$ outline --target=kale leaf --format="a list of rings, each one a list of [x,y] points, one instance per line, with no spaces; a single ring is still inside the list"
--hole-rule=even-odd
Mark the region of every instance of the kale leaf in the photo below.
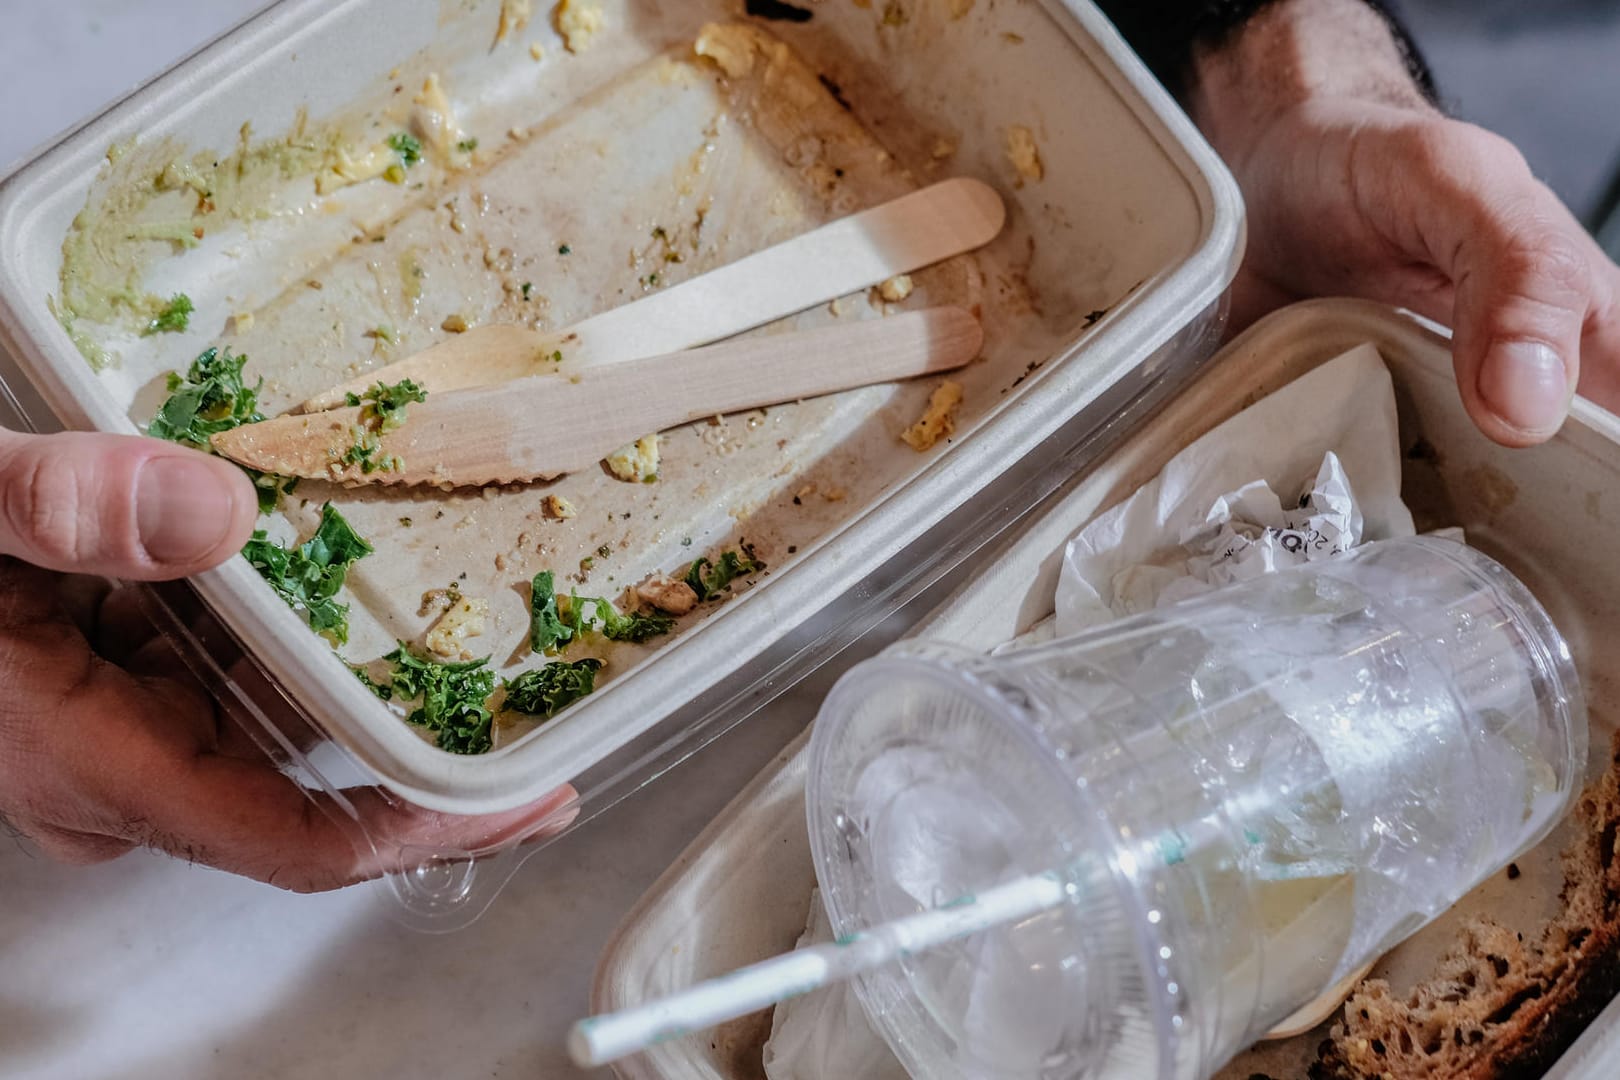
[[[383,701],[390,701],[393,696],[393,689],[391,683],[381,683],[375,680],[364,667],[351,665],[350,669],[361,683],[376,696]]]
[[[661,612],[619,612],[608,600],[598,597],[582,597],[571,591],[565,606],[555,595],[553,571],[543,571],[535,575],[531,585],[531,648],[538,653],[559,651],[570,642],[592,631],[600,631],[608,640],[640,643],[671,632],[674,626],[674,618]]]
[[[579,620],[593,626],[599,619],[601,634],[610,640],[640,643],[670,633],[675,625],[673,617],[661,611],[620,613],[606,600],[599,598],[571,598],[571,609],[577,605],[580,609]],[[586,620],[583,614],[583,606],[592,605],[594,618]]]
[[[712,562],[706,557],[700,557],[691,564],[684,579],[685,583],[691,587],[700,601],[708,601],[727,588],[734,579],[761,570],[762,566],[754,557],[734,551],[726,551],[721,555],[717,564]]]
[[[487,708],[487,700],[494,690],[495,673],[488,668],[488,658],[459,663],[441,663],[415,656],[402,641],[396,650],[383,658],[394,665],[390,686],[393,694],[402,700],[420,702],[406,717],[408,722],[424,727],[436,734],[436,743],[441,749],[458,754],[481,754],[492,748],[493,713]]]
[[[142,332],[143,337],[162,332],[183,332],[188,328],[190,315],[194,312],[193,303],[187,294],[178,293],[147,323]]]
[[[346,404],[353,406],[365,405],[361,413],[361,421],[373,430],[384,432],[395,430],[404,423],[406,407],[413,402],[425,402],[428,392],[413,380],[408,378],[392,385],[380,381],[359,395],[351,393],[346,395]]]
[[[171,372],[168,382],[170,396],[147,427],[149,435],[212,453],[211,435],[265,419],[258,409],[258,395],[262,387],[262,379],[250,389],[242,376],[247,357],[232,354],[228,346],[223,353],[212,347],[196,357],[184,377]],[[251,469],[244,469],[256,487],[260,511],[266,514],[274,510],[281,495],[292,492],[298,481]]]
[[[422,157],[422,147],[420,141],[415,137],[406,132],[399,132],[387,138],[387,145],[399,154],[402,164],[407,168],[418,163]]]
[[[258,394],[263,385],[262,380],[249,389],[242,376],[247,356],[233,355],[228,347],[222,352],[216,348],[207,349],[193,361],[184,377],[171,373],[168,382],[170,396],[147,427],[149,435],[207,451],[211,449],[209,440],[212,435],[264,419],[257,407]]]
[[[596,674],[603,665],[599,659],[583,659],[572,663],[558,661],[528,672],[506,683],[505,708],[526,714],[550,718],[570,704],[594,692]]]
[[[535,653],[545,653],[567,644],[574,636],[574,629],[567,625],[561,618],[554,589],[554,573],[548,570],[536,574],[532,580],[530,605],[531,619],[530,646]]]
[[[305,612],[312,629],[336,644],[346,644],[348,639],[348,606],[335,600],[350,566],[373,551],[371,545],[358,535],[336,509],[329,503],[323,507],[321,523],[315,535],[300,547],[290,550],[268,539],[264,530],[256,531],[242,554],[290,607]]]

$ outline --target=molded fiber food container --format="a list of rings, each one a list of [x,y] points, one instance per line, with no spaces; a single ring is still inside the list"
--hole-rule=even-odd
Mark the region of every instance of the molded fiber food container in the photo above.
[[[1503,450],[1476,433],[1457,395],[1447,339],[1404,314],[1357,300],[1300,303],[1265,318],[1221,351],[1194,383],[1113,452],[1075,476],[912,631],[916,635],[989,651],[1050,617],[1065,542],[1091,519],[1130,496],[1183,447],[1247,406],[1359,343],[1375,344],[1390,369],[1396,393],[1403,463],[1403,493],[1420,531],[1462,525],[1469,542],[1502,562],[1531,587],[1569,642],[1588,697],[1592,737],[1588,782],[1597,783],[1616,765],[1612,746],[1620,710],[1616,686],[1603,670],[1606,643],[1620,639],[1620,569],[1611,556],[1620,542],[1620,419],[1577,398],[1570,421],[1552,442],[1530,451]],[[592,996],[592,1012],[622,1009],[791,948],[803,932],[816,879],[805,828],[805,736],[787,749],[686,850],[626,918],[600,960]],[[1371,975],[1388,980],[1396,1000],[1435,971],[1442,953],[1459,942],[1470,919],[1492,919],[1533,947],[1560,909],[1565,872],[1560,855],[1606,823],[1572,815],[1537,846],[1381,961]],[[624,1080],[734,1080],[761,1075],[760,1053],[772,1020],[768,1009],[712,1032],[671,1040],[614,1066]],[[1221,1080],[1304,1077],[1326,1034],[1325,1025],[1247,1051],[1218,1075]],[[1600,1016],[1548,1075],[1562,1079],[1613,1077],[1620,1059],[1619,1000]],[[1532,1007],[1538,995],[1523,992],[1512,1007]],[[1563,1047],[1551,1047],[1536,1055],[1546,1062]]]
[[[235,349],[272,416],[327,385],[441,341],[461,325],[513,320],[555,329],[938,178],[972,175],[995,186],[1009,206],[1009,227],[990,247],[918,274],[908,306],[969,303],[987,327],[985,357],[960,376],[966,392],[953,437],[921,454],[896,437],[924,410],[931,386],[878,387],[666,432],[656,484],[626,484],[606,474],[453,494],[303,484],[263,521],[273,541],[303,542],[329,499],[378,550],[349,571],[352,634],[341,650],[327,646],[241,559],[156,596],[166,625],[216,692],[307,787],[329,791],[365,846],[368,826],[341,795],[344,784],[379,784],[396,800],[460,815],[513,808],[571,782],[575,827],[719,735],[975,553],[1186,378],[1213,349],[1242,245],[1242,204],[1225,169],[1094,7],[1082,2],[811,4],[789,18],[751,18],[740,1],[283,0],[88,123],[0,184],[0,341],[26,376],[9,389],[33,426],[139,433],[165,397],[165,378],[211,345]],[[767,568],[659,643],[612,646],[596,693],[547,723],[498,724],[492,752],[447,754],[356,680],[350,665],[378,667],[397,640],[419,643],[431,620],[418,598],[447,582],[491,605],[486,633],[469,644],[504,676],[527,669],[527,580],[544,568],[588,595],[614,595],[639,580],[739,546],[754,550]],[[449,847],[417,853],[393,880],[410,912],[443,925],[481,909],[515,863]],[[738,24],[757,61],[728,68],[694,54],[707,23]],[[183,291],[197,308],[183,332],[143,334],[131,312]],[[880,316],[892,306],[872,294],[845,298],[785,325]],[[422,161],[395,159],[389,136],[411,128],[423,137]],[[580,511],[570,522],[542,512],[547,493],[564,494]]]

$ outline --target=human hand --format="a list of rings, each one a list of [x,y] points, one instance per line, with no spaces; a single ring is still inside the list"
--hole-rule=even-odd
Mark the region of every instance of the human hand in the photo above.
[[[566,823],[570,789],[511,813],[464,819],[410,808],[369,787],[343,793],[366,822],[370,843],[361,840],[335,802],[322,792],[311,797],[276,768],[190,677],[166,641],[142,614],[136,593],[51,570],[148,581],[200,572],[236,554],[252,530],[257,496],[242,472],[223,462],[158,440],[102,435],[26,436],[0,430],[0,687],[0,817],[56,860],[97,863],[143,845],[300,892],[326,890],[380,875],[408,845],[449,844],[467,851],[529,837]]]
[[[1575,390],[1599,404],[1620,412],[1620,272],[1508,142],[1478,127],[1447,118],[1422,97],[1384,23],[1362,0],[1285,0],[1263,10],[1228,43],[1195,56],[1189,106],[1195,119],[1230,166],[1243,189],[1250,217],[1250,246],[1234,292],[1234,321],[1241,326],[1267,310],[1310,295],[1356,295],[1407,307],[1454,328],[1453,355],[1459,391],[1470,416],[1487,436],[1510,447],[1537,444],[1558,431]]]

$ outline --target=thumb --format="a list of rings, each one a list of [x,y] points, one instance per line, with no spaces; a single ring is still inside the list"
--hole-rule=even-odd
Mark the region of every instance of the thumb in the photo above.
[[[256,492],[238,468],[193,450],[149,438],[72,432],[38,437],[0,430],[0,552],[50,570],[141,580],[173,579],[209,569],[238,551],[248,538],[256,515]]]
[[[1468,411],[1487,436],[1508,446],[1525,446],[1543,442],[1557,432],[1566,417],[1578,378],[1583,333],[1592,301],[1593,261],[1585,233],[1551,194],[1542,188],[1510,212],[1481,225],[1458,249],[1458,264],[1455,268],[1454,357],[1459,388]]]

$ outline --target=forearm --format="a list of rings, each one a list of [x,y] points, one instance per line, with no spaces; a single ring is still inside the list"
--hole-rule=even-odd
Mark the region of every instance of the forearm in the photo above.
[[[1281,0],[1268,4],[1218,44],[1201,44],[1193,48],[1184,82],[1184,103],[1215,148],[1235,164],[1244,156],[1251,142],[1281,115],[1313,98],[1368,102],[1422,111],[1432,110],[1427,90],[1413,74],[1412,56],[1381,14],[1362,0]]]
[[[1191,103],[1207,76],[1210,59],[1235,56],[1245,62],[1245,77],[1260,80],[1268,94],[1303,88],[1342,89],[1338,81],[1354,76],[1356,67],[1366,60],[1376,63],[1378,80],[1363,88],[1376,89],[1385,74],[1431,101],[1435,95],[1427,66],[1394,10],[1392,0],[1099,0],[1099,6],[1164,84],[1182,101]],[[1335,81],[1331,87],[1321,80],[1324,73]]]

